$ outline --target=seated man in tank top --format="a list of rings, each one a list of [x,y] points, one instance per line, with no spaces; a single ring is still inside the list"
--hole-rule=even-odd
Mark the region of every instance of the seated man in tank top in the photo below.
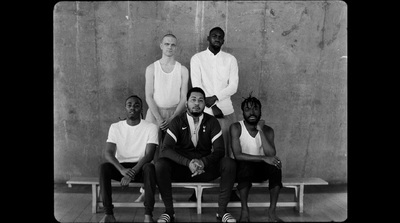
[[[146,101],[149,108],[146,115],[145,120],[158,125],[159,129],[159,147],[160,147],[166,131],[171,120],[180,114],[184,111],[189,78],[188,69],[175,60],[175,55],[177,47],[177,38],[172,34],[165,34],[161,40],[160,46],[162,53],[162,58],[147,66],[145,74],[145,89]],[[137,198],[136,203],[144,200],[144,190],[141,188],[142,195]],[[153,160],[156,162],[159,156],[159,149],[157,149]]]
[[[241,215],[239,221],[244,222],[250,221],[249,209],[247,204],[248,194],[253,182],[260,182],[269,180],[270,202],[270,206],[268,211],[269,221],[283,221],[276,216],[275,211],[280,189],[282,188],[282,172],[281,170],[282,164],[280,160],[276,155],[276,151],[274,143],[274,130],[270,127],[266,125],[264,120],[261,120],[261,102],[251,95],[243,101],[241,105],[244,120],[231,124],[230,129],[231,143],[233,154],[237,164],[237,171],[236,180],[238,183],[237,188],[240,194],[241,202]]]

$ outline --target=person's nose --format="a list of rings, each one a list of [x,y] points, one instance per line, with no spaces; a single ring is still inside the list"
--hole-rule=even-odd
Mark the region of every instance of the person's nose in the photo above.
[[[250,115],[254,115],[255,114],[255,110],[253,109],[250,110]]]
[[[200,100],[195,100],[195,105],[198,106],[199,106],[200,102]]]

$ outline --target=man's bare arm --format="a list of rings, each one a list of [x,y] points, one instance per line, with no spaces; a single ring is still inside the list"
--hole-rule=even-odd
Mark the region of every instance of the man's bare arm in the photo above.
[[[116,152],[116,145],[115,143],[107,142],[106,147],[104,154],[105,159],[110,163],[114,165],[120,173],[124,176],[132,177],[134,176],[134,172],[131,169],[123,167],[116,158],[115,156]]]

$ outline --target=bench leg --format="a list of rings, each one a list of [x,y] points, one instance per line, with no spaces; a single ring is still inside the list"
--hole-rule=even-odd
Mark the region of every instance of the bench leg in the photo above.
[[[303,206],[304,190],[304,184],[301,184],[299,188],[299,195],[298,200],[299,206],[298,204],[299,208],[299,213],[303,213]]]
[[[102,201],[100,193],[100,185],[97,185],[97,198],[96,209],[96,213],[98,213],[100,206],[101,203],[102,205]]]
[[[92,213],[96,213],[97,211],[97,197],[98,199],[97,190],[97,185],[93,184],[92,185]]]
[[[203,189],[199,184],[196,189],[194,190],[196,190],[197,204],[197,214],[201,214],[202,212],[202,203],[201,201],[202,197],[202,193]]]
[[[294,208],[295,211],[298,211],[299,209],[299,186],[293,186],[294,190],[295,188],[294,198],[294,202],[296,202],[296,206]]]
[[[195,190],[196,200],[197,198],[196,206],[197,210],[197,214],[201,214],[202,212],[202,201],[201,201],[203,189],[204,189],[202,185],[197,185],[195,186],[183,186],[186,188],[190,188]]]

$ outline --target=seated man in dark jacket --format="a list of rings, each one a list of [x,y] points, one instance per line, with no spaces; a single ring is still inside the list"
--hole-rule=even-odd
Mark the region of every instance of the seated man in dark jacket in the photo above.
[[[227,210],[227,206],[234,183],[236,172],[236,164],[234,160],[228,157],[224,157],[225,151],[221,128],[217,119],[210,115],[203,113],[205,105],[205,92],[200,88],[195,87],[188,91],[186,105],[187,111],[178,116],[171,121],[160,152],[160,157],[155,165],[156,169],[156,177],[159,190],[166,208],[165,213],[160,216],[157,222],[169,222],[175,219],[174,213],[171,182],[208,182],[216,179],[220,176],[220,190],[218,202],[219,207],[216,215],[217,219],[223,222],[237,222]]]

